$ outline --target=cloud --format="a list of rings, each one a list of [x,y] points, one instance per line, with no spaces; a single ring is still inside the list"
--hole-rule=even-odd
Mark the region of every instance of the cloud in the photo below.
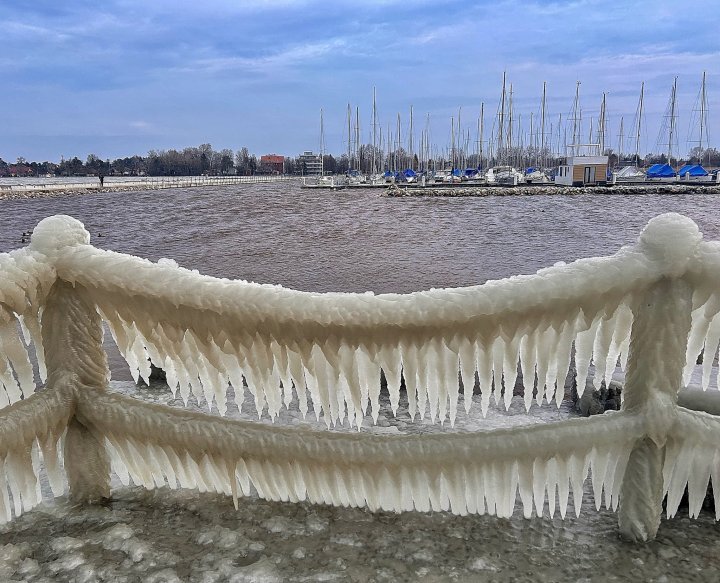
[[[286,48],[278,52],[252,57],[231,56],[225,57],[216,57],[196,59],[177,68],[177,72],[198,71],[210,73],[233,71],[244,71],[274,73],[278,70],[300,65],[307,67],[314,65],[316,61],[330,54],[336,54],[342,52],[346,45],[345,41],[341,39],[333,39],[323,42],[302,44]]]

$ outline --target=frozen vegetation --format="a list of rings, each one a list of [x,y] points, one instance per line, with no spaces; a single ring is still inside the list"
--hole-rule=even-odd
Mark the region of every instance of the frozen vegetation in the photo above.
[[[180,268],[172,260],[150,261],[93,248],[82,225],[69,217],[53,217],[38,224],[28,249],[0,255],[0,394],[6,401],[0,413],[0,517],[10,521],[51,493],[78,502],[100,502],[110,497],[111,481],[154,488],[184,489],[143,511],[175,516],[205,503],[193,490],[231,496],[240,515],[228,519],[224,502],[211,499],[220,518],[211,525],[212,508],[203,516],[210,535],[196,528],[184,544],[242,545],[245,553],[272,549],[272,537],[304,535],[316,516],[329,534],[331,519],[367,521],[369,532],[383,530],[393,551],[404,528],[421,528],[435,517],[440,532],[454,521],[470,540],[475,523],[488,525],[502,541],[518,522],[465,522],[450,515],[488,514],[509,519],[517,509],[537,524],[554,525],[553,517],[579,514],[585,499],[617,511],[621,534],[634,541],[655,539],[666,494],[668,516],[674,516],[687,485],[690,515],[698,517],[710,479],[720,481],[719,422],[714,416],[677,407],[677,391],[692,375],[698,353],[705,349],[705,378],[709,380],[720,337],[720,244],[705,242],[692,220],[671,213],[651,220],[637,242],[610,257],[586,259],[475,287],[383,295],[298,292],[276,286],[213,278]],[[74,572],[85,564],[89,581],[97,574],[96,552],[125,553],[133,564],[151,556],[168,568],[154,571],[157,581],[192,575],[182,553],[152,547],[133,522],[114,513],[156,497],[133,499],[133,490],[123,490],[115,503],[79,512],[60,502],[19,520],[31,526],[47,511],[58,520],[100,520],[92,538],[53,539],[61,571]],[[532,423],[542,402],[561,405],[566,375],[573,356],[579,388],[594,366],[594,384],[611,379],[618,362],[627,369],[622,411],[586,419],[569,419],[555,410],[553,423]],[[148,380],[151,362],[165,370],[170,388],[184,405],[201,404],[212,413],[148,403],[112,389],[102,345],[104,322],[136,377]],[[287,579],[287,554],[268,551],[236,580]],[[6,548],[14,568],[49,577],[29,547]],[[241,530],[221,530],[226,519],[254,523],[252,507],[268,518],[259,526],[269,533],[242,539]],[[293,525],[286,510],[273,518],[271,504],[255,497],[280,503],[306,502],[347,508],[298,506],[302,525]],[[418,570],[435,568],[433,551],[409,543]],[[413,513],[392,519],[400,533],[381,528],[384,511]],[[29,345],[33,345],[44,390],[36,393]],[[377,541],[335,533],[362,548],[376,548]],[[519,364],[525,380],[523,396],[512,400]],[[290,556],[299,561],[318,550],[294,548]],[[462,568],[483,570],[485,555]],[[343,576],[341,562],[330,568],[329,578]],[[248,406],[266,422],[246,421]],[[224,563],[213,556],[210,570],[221,571]],[[380,391],[381,370],[387,382],[387,399]],[[500,405],[515,414],[497,417]]]

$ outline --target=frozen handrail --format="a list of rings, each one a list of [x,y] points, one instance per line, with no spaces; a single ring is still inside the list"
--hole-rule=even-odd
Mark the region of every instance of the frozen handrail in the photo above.
[[[503,395],[507,406],[516,380],[518,359],[526,375],[538,375],[537,402],[562,399],[562,389],[575,342],[579,386],[582,391],[592,355],[598,372],[595,379],[608,381],[619,356],[626,360],[632,319],[631,303],[669,270],[677,270],[677,258],[660,254],[653,246],[661,243],[665,225],[656,224],[657,235],[647,229],[638,244],[609,257],[586,259],[542,270],[533,276],[521,276],[465,288],[432,290],[407,294],[306,293],[274,286],[202,276],[166,260],[159,263],[91,247],[81,223],[55,217],[39,224],[36,232],[56,232],[60,220],[65,233],[75,233],[54,262],[60,279],[85,286],[102,313],[135,377],[149,377],[150,362],[166,371],[169,385],[187,400],[191,393],[224,411],[227,380],[237,389],[245,381],[252,391],[259,414],[266,408],[272,417],[291,399],[293,386],[305,414],[308,391],[316,414],[322,414],[328,426],[346,417],[358,425],[370,402],[376,420],[381,370],[385,373],[393,407],[397,409],[402,376],[408,391],[410,412],[454,422],[459,397],[458,369],[464,385],[472,387],[478,374],[484,414],[493,395],[499,400],[503,382],[509,389]],[[692,241],[700,236],[694,223],[680,221],[675,227]],[[524,396],[528,408],[533,398],[531,382]],[[678,253],[677,242],[670,251]]]
[[[22,424],[17,437],[0,432],[0,492],[12,491],[16,515],[37,503],[38,455],[55,475],[57,448],[62,440],[71,497],[87,501],[109,496],[109,468],[148,487],[168,485],[249,494],[251,485],[263,498],[322,502],[396,510],[448,509],[455,512],[511,514],[519,490],[526,516],[543,510],[546,496],[552,514],[557,490],[563,516],[572,484],[577,509],[589,465],[597,505],[604,491],[607,506],[620,508],[620,529],[629,538],[648,540],[658,529],[661,497],[667,493],[671,515],[685,483],[693,483],[692,514],[699,511],[697,490],[709,481],[710,467],[686,449],[702,427],[716,434],[717,423],[676,407],[683,372],[703,348],[714,355],[720,336],[720,248],[704,242],[694,222],[673,213],[652,219],[636,243],[607,258],[587,259],[480,286],[400,294],[317,294],[201,276],[164,259],[158,263],[93,248],[83,224],[64,215],[44,220],[35,229],[29,249],[0,255],[1,363],[7,361],[0,378],[10,401],[24,400],[0,411],[0,423]],[[580,391],[593,359],[596,382],[609,379],[619,358],[628,365],[622,412],[596,419],[567,421],[539,428],[521,427],[506,431],[410,437],[333,434],[250,424],[145,404],[108,393],[101,317],[108,325],[135,375],[148,376],[150,361],[167,371],[169,385],[186,399],[192,393],[223,411],[229,383],[241,390],[246,380],[258,408],[274,415],[296,395],[305,414],[310,394],[315,413],[329,425],[347,418],[359,425],[370,405],[377,419],[381,369],[386,376],[392,407],[397,408],[403,378],[411,415],[453,420],[460,401],[458,375],[466,389],[479,381],[483,414],[494,396],[509,403],[520,363],[526,381],[525,402],[561,399],[573,347]],[[47,389],[29,397],[27,352],[16,336],[20,324],[47,363]],[[718,455],[710,440],[703,439],[701,451]],[[6,499],[0,518],[12,516]]]

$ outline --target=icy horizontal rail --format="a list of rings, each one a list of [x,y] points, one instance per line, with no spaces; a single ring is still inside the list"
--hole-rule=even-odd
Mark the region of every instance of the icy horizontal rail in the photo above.
[[[370,406],[376,418],[381,369],[387,380],[393,409],[397,409],[402,375],[408,392],[410,413],[454,422],[458,401],[458,371],[466,389],[479,381],[484,414],[492,396],[508,405],[517,375],[518,360],[527,379],[526,406],[533,400],[533,376],[538,375],[536,401],[561,399],[573,344],[578,348],[578,384],[582,387],[592,355],[596,357],[600,377],[608,381],[619,355],[626,359],[632,316],[629,308],[634,296],[662,276],[654,262],[635,248],[625,248],[613,257],[578,260],[572,264],[545,269],[532,276],[520,276],[472,287],[397,294],[308,293],[273,286],[203,276],[185,269],[81,245],[69,247],[57,260],[58,277],[85,287],[108,324],[134,375],[148,379],[150,361],[167,372],[169,385],[186,400],[191,392],[224,412],[226,387],[231,383],[239,396],[244,382],[250,386],[259,414],[266,406],[271,417],[296,394],[305,413],[308,393],[318,416],[322,413],[328,425],[347,418],[358,425]]]
[[[242,326],[250,333],[264,330],[268,326],[299,325],[307,336],[322,339],[340,333],[350,334],[378,330],[377,337],[401,328],[411,334],[421,334],[426,331],[462,331],[465,326],[473,328],[489,319],[500,319],[510,314],[552,313],[569,305],[595,312],[598,303],[616,304],[627,295],[644,289],[663,275],[657,264],[633,248],[624,248],[611,257],[581,259],[572,263],[543,269],[534,275],[523,275],[463,288],[434,289],[405,294],[341,293],[318,293],[298,291],[274,285],[216,278],[176,266],[95,248],[87,244],[67,248],[57,262],[58,277],[72,283],[76,282],[99,293],[124,296],[132,301],[142,299],[182,311],[188,309],[216,314]]]
[[[113,468],[127,484],[129,477],[144,487],[192,487],[207,491],[249,495],[251,484],[261,497],[274,500],[301,500],[347,506],[367,506],[374,510],[450,510],[455,514],[484,513],[511,516],[519,490],[525,515],[542,514],[547,493],[550,513],[554,513],[556,489],[561,513],[564,517],[571,484],[575,499],[575,510],[579,513],[582,485],[591,469],[597,507],[604,489],[606,506],[616,508],[623,471],[633,444],[644,432],[643,421],[633,414],[617,413],[595,418],[485,432],[397,436],[326,432],[230,420],[146,403],[116,394],[98,393],[78,403],[78,418],[104,432],[113,458]]]

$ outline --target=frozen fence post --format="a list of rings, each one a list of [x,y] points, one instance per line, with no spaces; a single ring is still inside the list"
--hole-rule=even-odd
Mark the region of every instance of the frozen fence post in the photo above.
[[[653,540],[659,527],[663,494],[663,469],[667,435],[677,416],[677,393],[681,386],[688,337],[691,325],[692,289],[689,283],[683,279],[690,258],[694,255],[702,237],[696,224],[688,218],[673,213],[657,217],[649,222],[640,237],[639,250],[658,267],[660,278],[633,307],[634,316],[622,409],[643,415],[646,426],[646,436],[637,442],[631,453],[621,488],[618,520],[621,534],[632,541]]]
[[[86,290],[80,285],[74,285],[57,278],[47,298],[42,317],[42,334],[48,374],[47,389],[70,391],[80,398],[93,398],[88,392],[107,389],[109,374],[106,356],[102,346],[102,321]],[[80,418],[76,414],[69,420],[64,451],[64,463],[69,485],[71,498],[79,502],[97,501],[110,496],[110,466],[101,431],[88,420]],[[32,247],[47,256],[49,261],[56,265],[61,260],[63,251],[69,247],[89,243],[89,234],[80,222],[67,216],[56,216],[41,221],[32,234]]]

